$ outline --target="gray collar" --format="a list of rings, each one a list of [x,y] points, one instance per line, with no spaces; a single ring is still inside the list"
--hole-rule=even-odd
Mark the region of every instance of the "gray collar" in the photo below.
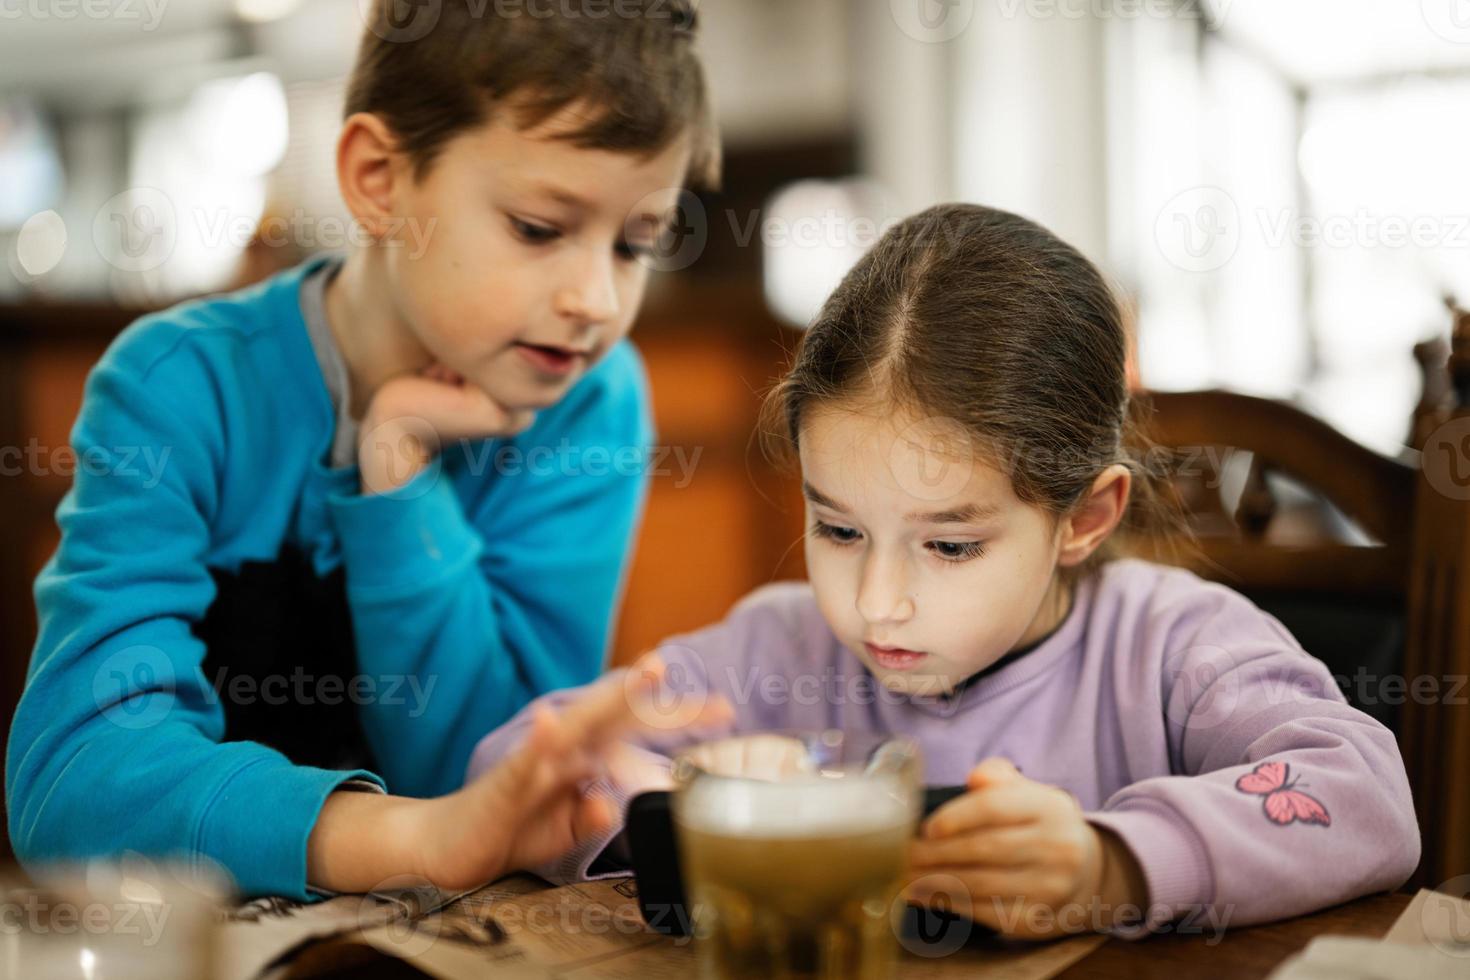
[[[302,282],[300,289],[300,304],[307,331],[336,416],[336,423],[329,464],[333,468],[355,465],[357,458],[358,423],[350,414],[351,399],[350,380],[345,362],[328,323],[325,307],[325,288],[346,261],[343,256],[333,256],[309,274]]]

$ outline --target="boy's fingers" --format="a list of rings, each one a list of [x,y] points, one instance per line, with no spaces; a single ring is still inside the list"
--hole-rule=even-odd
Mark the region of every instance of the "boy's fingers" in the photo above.
[[[483,796],[495,802],[495,810],[507,817],[536,811],[549,798],[576,785],[579,781],[592,775],[593,768],[589,760],[573,746],[565,744],[554,716],[541,705],[533,709],[532,730],[517,748],[466,788],[466,792]]]
[[[573,817],[573,835],[579,842],[604,832],[613,826],[615,822],[612,806],[606,798],[599,797],[583,797],[578,801]]]
[[[653,707],[653,701],[665,677],[666,665],[656,654],[649,654],[625,671],[612,672],[591,685],[582,695],[562,706],[557,713],[557,720],[568,743],[591,751],[629,731],[661,732],[669,729],[660,712]],[[734,719],[734,709],[723,695],[714,694],[703,698],[698,707],[683,724],[692,727],[710,727],[727,724]]]
[[[1038,819],[1038,797],[1027,784],[1009,784],[971,791],[942,805],[923,824],[922,835],[930,840],[963,832],[991,827],[1025,824]]]
[[[506,436],[518,434],[529,428],[535,422],[535,413],[527,410],[509,412],[501,429],[497,434]]]
[[[632,710],[616,677],[608,675],[593,684],[580,696],[561,707],[558,713],[558,720],[570,744],[591,747],[605,738],[621,720],[632,714]]]

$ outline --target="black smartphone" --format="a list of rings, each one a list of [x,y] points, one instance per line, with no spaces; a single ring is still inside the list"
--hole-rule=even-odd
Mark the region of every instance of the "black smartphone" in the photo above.
[[[690,931],[689,909],[682,880],[668,791],[656,791],[639,794],[631,800],[628,807],[624,833],[636,881],[640,911],[646,923],[655,931],[674,936],[688,935]],[[910,908],[906,931],[917,930],[921,935],[954,934],[945,920],[957,920],[959,916]],[[924,802],[924,814],[928,815],[944,803],[964,793],[964,786],[927,787]],[[934,921],[925,921],[926,916],[934,916]]]

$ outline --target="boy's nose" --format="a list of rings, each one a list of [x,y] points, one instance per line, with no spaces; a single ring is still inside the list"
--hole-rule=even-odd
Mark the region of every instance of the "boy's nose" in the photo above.
[[[556,312],[561,316],[574,321],[580,326],[611,322],[619,313],[619,301],[611,262],[592,259],[578,265],[570,271],[570,279],[557,295]]]

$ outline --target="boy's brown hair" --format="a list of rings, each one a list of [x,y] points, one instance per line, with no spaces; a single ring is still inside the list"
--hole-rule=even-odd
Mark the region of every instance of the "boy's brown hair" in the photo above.
[[[719,148],[702,67],[693,47],[698,19],[692,0],[396,0],[374,0],[346,97],[345,115],[367,111],[384,118],[412,162],[416,180],[425,177],[440,151],[452,138],[487,121],[495,110],[508,109],[521,129],[532,128],[567,107],[587,112],[586,123],[562,135],[577,147],[652,155],[686,132],[693,150],[687,182],[696,189],[716,189],[720,178]]]

